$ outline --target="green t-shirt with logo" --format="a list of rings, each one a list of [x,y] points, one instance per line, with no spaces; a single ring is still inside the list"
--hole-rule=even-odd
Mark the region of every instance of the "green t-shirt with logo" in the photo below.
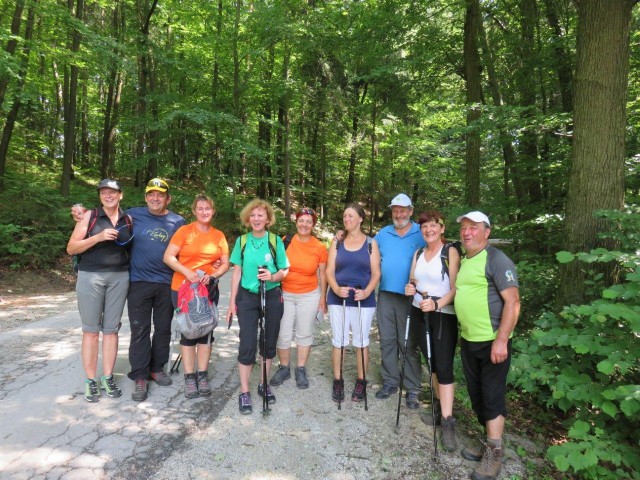
[[[461,338],[471,342],[478,342],[491,341],[495,339],[500,325],[504,303],[500,292],[510,287],[519,287],[514,263],[501,251],[490,244],[484,249],[470,258],[463,258],[456,280],[455,310],[460,324]]]
[[[261,238],[254,237],[251,231],[248,235],[244,250],[244,257],[241,252],[241,237],[237,238],[229,261],[238,268],[242,268],[241,285],[244,289],[248,290],[253,293],[259,293],[259,288],[260,282],[257,276],[259,266],[266,266],[272,274],[277,273],[278,269],[284,269],[289,268],[289,264],[283,242],[280,237],[276,236],[276,246],[275,251],[277,258],[277,263],[274,259],[268,241],[268,232]],[[266,290],[270,290],[280,285],[280,282],[274,282],[266,281]]]

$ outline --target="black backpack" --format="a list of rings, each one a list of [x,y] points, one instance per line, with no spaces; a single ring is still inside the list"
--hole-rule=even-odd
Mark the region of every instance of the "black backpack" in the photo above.
[[[457,240],[458,241],[449,242],[444,245],[441,251],[440,258],[441,258],[442,268],[441,272],[442,274],[442,279],[443,281],[446,273],[447,277],[449,274],[449,249],[452,247],[456,249],[461,259],[463,258],[465,254],[463,250],[461,241]],[[415,258],[416,261],[424,251],[425,247],[421,247],[416,253]]]

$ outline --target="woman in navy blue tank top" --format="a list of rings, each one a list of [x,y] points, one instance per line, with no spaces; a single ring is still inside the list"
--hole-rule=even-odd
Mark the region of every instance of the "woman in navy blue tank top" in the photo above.
[[[380,254],[376,241],[365,235],[360,228],[366,217],[363,207],[356,203],[351,203],[344,209],[343,220],[346,233],[343,240],[333,242],[330,248],[326,272],[329,287],[327,299],[332,329],[332,342],[333,346],[332,359],[334,378],[332,393],[332,399],[337,402],[344,400],[344,382],[342,376],[342,355],[344,347],[349,345],[349,332],[351,332],[352,342],[356,352],[358,374],[352,396],[352,400],[358,402],[365,398],[366,388],[366,372],[369,354],[369,334],[376,304],[375,293],[380,277]],[[360,302],[360,314],[358,304]]]

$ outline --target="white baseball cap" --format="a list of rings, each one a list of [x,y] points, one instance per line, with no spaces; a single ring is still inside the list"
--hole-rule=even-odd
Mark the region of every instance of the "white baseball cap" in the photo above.
[[[483,213],[479,211],[473,211],[466,214],[457,217],[457,223],[459,223],[465,218],[477,223],[483,222],[490,226],[491,225],[488,217]]]
[[[402,193],[400,193],[392,199],[391,203],[390,203],[389,207],[397,206],[404,207],[413,207],[411,200],[406,194]]]

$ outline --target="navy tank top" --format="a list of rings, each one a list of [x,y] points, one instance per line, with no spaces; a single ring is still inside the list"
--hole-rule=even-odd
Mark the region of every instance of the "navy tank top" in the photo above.
[[[371,270],[369,244],[366,238],[362,245],[357,251],[350,251],[345,248],[343,244],[337,244],[337,250],[335,272],[336,282],[341,286],[357,287],[361,289],[365,288],[368,284],[371,278]],[[342,298],[338,297],[331,289],[328,289],[327,303],[330,305],[342,305]],[[376,307],[375,291],[369,297],[361,302],[362,307]],[[357,306],[357,302],[353,300],[354,292],[350,290],[350,295],[346,302],[346,306]]]

